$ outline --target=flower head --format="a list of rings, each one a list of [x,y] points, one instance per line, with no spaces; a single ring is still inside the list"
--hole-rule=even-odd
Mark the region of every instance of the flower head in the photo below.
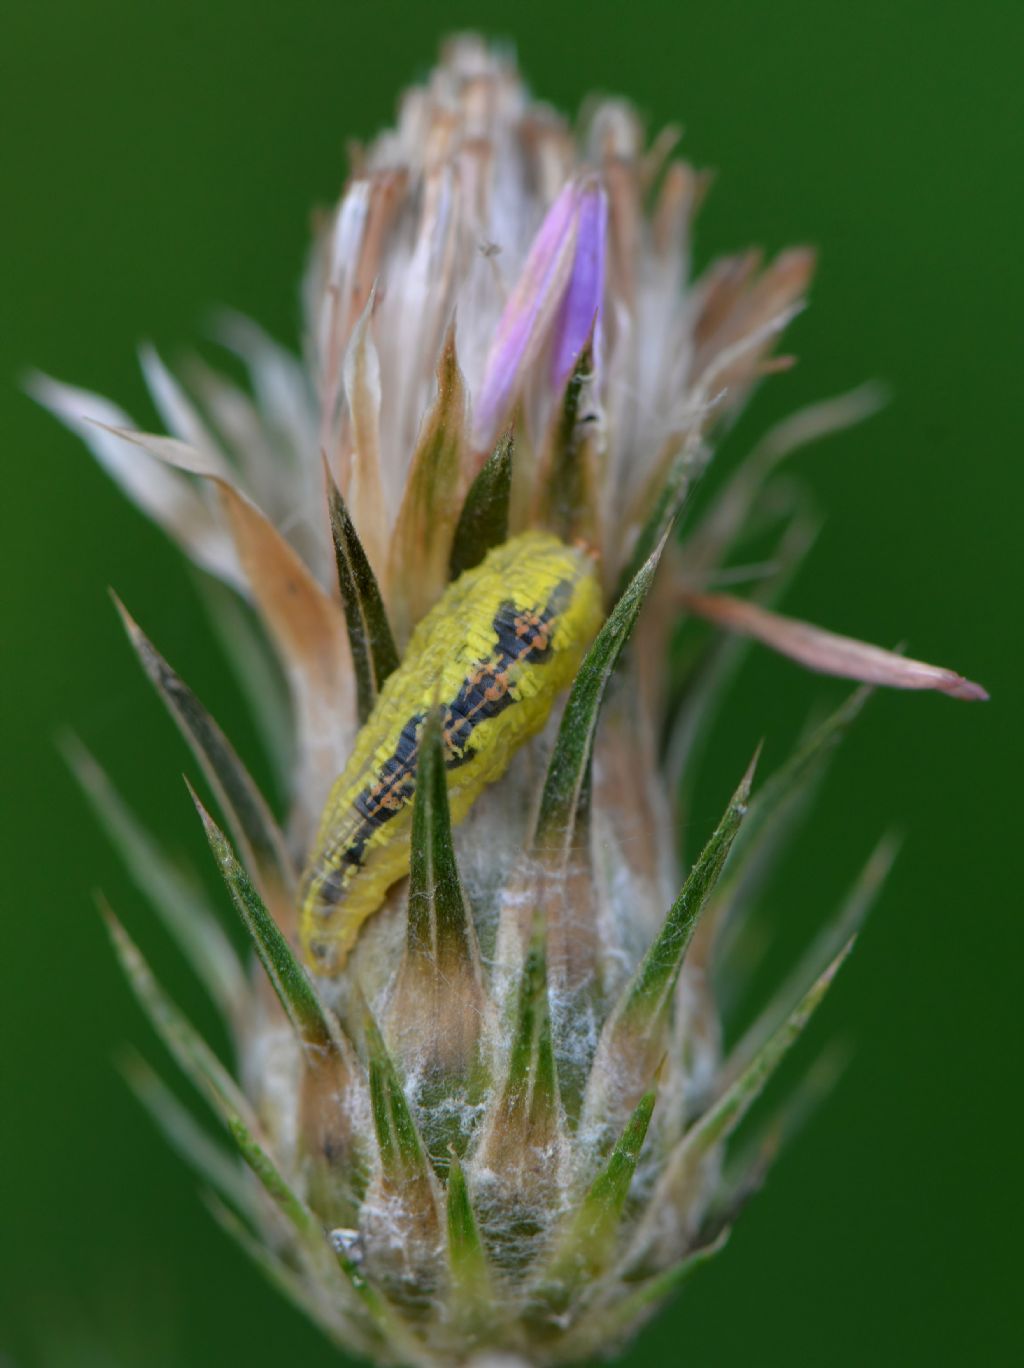
[[[870,388],[807,411],[764,439],[680,542],[673,532],[722,424],[769,369],[777,337],[802,303],[814,263],[808,250],[727,258],[688,280],[688,232],[705,180],[619,101],[596,104],[581,134],[528,96],[511,60],[472,37],[452,41],[426,84],[405,94],[395,128],[357,152],[338,206],[322,219],[304,285],[306,345],[301,364],[243,318],[224,319],[219,337],[248,367],[251,393],[197,361],[183,383],[147,348],[142,367],[170,437],[138,433],[121,409],[43,377],[33,387],[193,561],[253,608],[266,636],[233,601],[218,620],[286,783],[287,811],[273,813],[225,734],[124,609],[124,622],[142,663],[192,747],[230,831],[230,840],[193,794],[208,840],[257,955],[251,973],[81,748],[71,758],[234,1029],[238,1082],[166,999],[126,931],[111,917],[113,939],[134,987],[174,1052],[228,1125],[250,1177],[198,1138],[148,1071],[134,1081],[224,1199],[219,1212],[280,1286],[340,1344],[383,1362],[442,1365],[501,1350],[544,1364],[576,1360],[619,1343],[720,1244],[773,1149],[774,1129],[738,1177],[722,1162],[727,1141],[829,987],[889,855],[876,853],[848,910],[822,937],[787,1000],[771,1003],[725,1061],[710,969],[724,964],[781,816],[861,706],[856,694],[752,797],[753,764],[684,878],[676,837],[680,783],[713,703],[718,644],[693,657],[684,688],[667,686],[668,640],[685,613],[755,637],[816,670],[973,699],[984,692],[959,676],[779,616],[765,603],[707,591],[740,539],[777,464],[798,444],[864,416],[877,401]],[[799,511],[776,502],[777,571],[789,568],[805,544]],[[284,666],[287,703],[268,685],[267,650]]]

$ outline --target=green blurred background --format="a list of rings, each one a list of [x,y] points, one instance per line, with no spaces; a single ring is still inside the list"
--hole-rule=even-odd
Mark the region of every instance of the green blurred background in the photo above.
[[[56,729],[69,722],[97,752],[171,847],[202,853],[179,775],[187,754],[132,661],[104,591],[112,583],[246,751],[255,741],[181,562],[60,428],[18,392],[30,365],[118,398],[144,426],[154,426],[132,350],[147,337],[173,355],[204,329],[209,305],[236,305],[293,343],[309,207],[334,198],[344,175],[344,139],[382,126],[401,87],[426,69],[441,33],[471,24],[514,38],[535,90],[569,110],[593,87],[631,94],[657,124],[683,120],[687,155],[721,172],[698,227],[699,253],[809,240],[823,251],[811,308],[789,334],[801,365],[767,385],[721,455],[730,460],[773,417],[875,375],[890,383],[894,401],[879,418],[794,462],[829,515],[823,535],[786,601],[790,611],[966,671],[993,690],[988,707],[892,693],[875,699],[838,761],[769,907],[778,927],[766,969],[779,968],[838,897],[878,835],[895,823],[906,847],[860,946],[802,1049],[803,1065],[833,1034],[852,1040],[856,1055],[841,1086],[794,1143],[740,1223],[729,1250],[637,1344],[627,1361],[693,1366],[997,1365],[1024,1362],[1020,1295],[1020,758],[1021,285],[1023,7],[1009,0],[716,3],[345,3],[340,0],[42,0],[6,8],[0,36],[0,216],[3,613],[4,916],[0,1032],[3,1107],[0,1180],[0,1361],[20,1365],[329,1365],[333,1353],[263,1282],[208,1218],[185,1169],[164,1147],[111,1066],[126,1039],[165,1062],[118,974],[89,899],[102,886],[190,1013],[211,1026],[202,998],[94,826],[53,748]],[[843,692],[762,653],[753,656],[713,737],[693,824],[703,831],[759,735],[776,763],[807,713]]]

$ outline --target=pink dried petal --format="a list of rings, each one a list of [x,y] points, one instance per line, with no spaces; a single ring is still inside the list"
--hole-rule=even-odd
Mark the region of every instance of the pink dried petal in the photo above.
[[[682,601],[691,612],[718,625],[754,638],[811,670],[876,685],[905,689],[933,689],[962,700],[983,701],[990,697],[983,687],[950,670],[911,659],[855,639],[839,635],[808,623],[772,612],[756,604],[727,595],[698,593],[683,589],[680,593]]]

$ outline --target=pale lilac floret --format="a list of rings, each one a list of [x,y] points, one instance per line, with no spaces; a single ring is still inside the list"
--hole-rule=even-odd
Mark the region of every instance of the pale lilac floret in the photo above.
[[[570,279],[561,306],[556,324],[552,357],[552,379],[557,391],[564,386],[593,330],[593,362],[595,374],[599,375],[601,351],[601,327],[603,312],[605,281],[605,252],[608,212],[606,193],[595,180],[583,188],[580,197],[576,246]]]
[[[488,354],[482,385],[475,404],[474,443],[482,451],[491,446],[514,400],[526,366],[533,360],[546,334],[572,272],[580,218],[581,189],[572,182],[561,190],[547,213],[535,237],[519,277],[503,311]]]

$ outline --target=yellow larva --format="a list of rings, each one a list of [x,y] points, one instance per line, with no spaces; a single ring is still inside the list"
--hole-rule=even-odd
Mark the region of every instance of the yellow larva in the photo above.
[[[486,785],[500,777],[517,748],[544,725],[556,696],[572,681],[584,651],[601,623],[600,595],[590,556],[545,533],[530,531],[492,550],[480,565],[464,573],[416,627],[401,665],[385,682],[374,709],[356,739],[353,755],[330,793],[301,887],[299,932],[305,959],[318,974],[336,973],[343,965],[365,919],[379,907],[389,886],[408,872],[419,731],[432,706],[444,704],[443,736],[452,820],[459,822]]]

